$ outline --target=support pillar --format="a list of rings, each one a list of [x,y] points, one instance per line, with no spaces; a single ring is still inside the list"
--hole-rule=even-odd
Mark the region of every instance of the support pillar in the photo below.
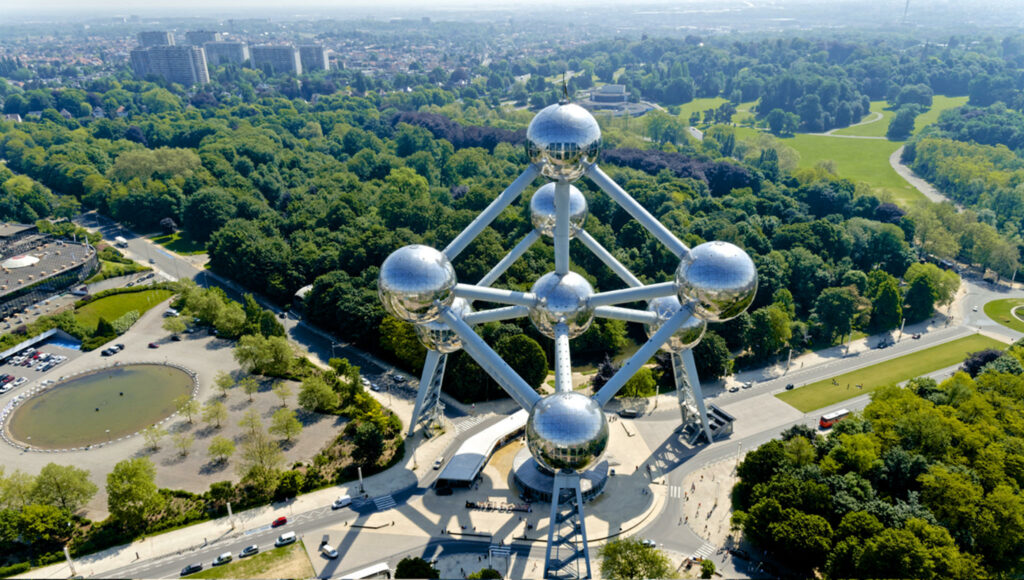
[[[696,368],[692,349],[687,349],[680,353],[672,353],[672,359],[674,375],[677,388],[677,395],[682,415],[683,426],[699,423],[699,427],[710,444],[714,439],[703,398],[702,390]]]
[[[545,557],[544,579],[588,579],[592,577],[591,566],[585,526],[582,495],[579,474],[571,472],[559,472],[555,474],[551,502],[551,510],[548,539]]]
[[[437,351],[428,349],[419,385],[419,389],[408,431],[407,437],[411,437],[417,426],[423,423],[428,427],[439,422],[441,409],[440,396],[447,356]]]

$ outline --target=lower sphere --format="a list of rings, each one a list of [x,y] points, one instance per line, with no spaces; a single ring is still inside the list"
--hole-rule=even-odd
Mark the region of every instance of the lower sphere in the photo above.
[[[538,463],[552,471],[584,471],[600,459],[607,446],[609,435],[607,420],[603,411],[595,400],[578,392],[560,392],[545,397],[536,403],[530,413],[526,427],[526,437],[529,450]]]

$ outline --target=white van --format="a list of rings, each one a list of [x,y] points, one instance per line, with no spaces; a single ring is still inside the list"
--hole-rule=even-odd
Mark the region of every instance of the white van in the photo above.
[[[332,504],[332,509],[339,509],[347,506],[351,504],[353,499],[348,495],[344,495],[337,498]]]
[[[334,559],[338,557],[338,553],[335,548],[328,544],[324,544],[320,546],[320,551],[326,558]]]
[[[279,547],[290,544],[295,542],[297,538],[295,532],[286,532],[288,533],[281,534],[275,542],[275,546]]]

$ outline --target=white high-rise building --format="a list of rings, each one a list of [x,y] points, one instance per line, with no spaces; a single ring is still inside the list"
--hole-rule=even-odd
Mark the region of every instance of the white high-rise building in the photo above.
[[[142,47],[171,46],[175,45],[175,40],[172,32],[164,31],[143,31],[138,33],[137,37],[139,42]]]
[[[217,66],[225,64],[242,64],[250,59],[250,53],[249,46],[243,42],[233,42],[226,41],[222,42],[208,42],[203,45],[205,50],[208,64],[213,66]]]
[[[162,77],[166,82],[182,84],[186,86],[209,83],[210,80],[204,48],[192,46],[157,46],[155,47],[135,49],[131,53],[131,65],[136,76],[143,78],[152,75]]]
[[[253,66],[263,70],[269,74],[277,74],[282,73],[298,75],[302,73],[302,64],[299,51],[294,45],[255,45],[250,47],[250,52]]]
[[[205,43],[210,42],[216,42],[220,40],[220,35],[218,32],[210,31],[204,31],[190,31],[186,32],[186,43],[193,46],[204,46]]]
[[[299,49],[302,68],[305,72],[311,72],[317,70],[329,70],[329,59],[327,50],[323,45],[315,44],[308,45],[300,45]]]

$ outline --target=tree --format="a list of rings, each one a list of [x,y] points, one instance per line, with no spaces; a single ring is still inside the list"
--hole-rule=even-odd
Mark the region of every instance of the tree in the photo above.
[[[982,349],[984,350],[969,353],[963,364],[962,370],[966,372],[972,377],[977,377],[985,366],[1003,356],[1003,352],[995,349]]]
[[[353,436],[353,442],[356,448],[353,453],[354,457],[364,466],[373,465],[377,463],[380,459],[384,449],[384,435],[376,423],[369,421],[361,421],[356,427]]]
[[[899,141],[906,140],[913,132],[916,118],[920,112],[920,108],[915,105],[907,105],[899,108],[886,131],[886,137],[892,141]]]
[[[749,348],[756,359],[760,360],[778,353],[788,343],[792,336],[792,318],[784,308],[776,303],[754,311],[750,316],[750,324],[744,331],[744,344]]]
[[[247,436],[251,437],[261,431],[263,427],[263,423],[258,410],[250,408],[240,421],[239,426],[245,429]]]
[[[319,375],[313,375],[303,380],[298,397],[298,402],[301,408],[313,412],[332,413],[337,410],[339,402],[338,394],[328,386],[325,380]]]
[[[935,291],[931,279],[925,276],[920,276],[910,283],[905,295],[904,300],[907,307],[906,312],[906,319],[912,323],[924,320],[931,316],[934,311],[935,298]]]
[[[153,425],[143,430],[142,434],[148,445],[155,451],[159,449],[159,441],[167,434],[166,430],[157,425]]]
[[[302,429],[302,423],[298,420],[294,411],[285,408],[277,410],[273,415],[271,422],[270,433],[284,437],[286,441],[291,441],[291,439],[301,433]]]
[[[709,559],[703,559],[701,562],[701,579],[709,579],[713,577],[716,571],[716,567],[713,561]]]
[[[230,389],[235,385],[235,381],[228,372],[220,371],[215,375],[214,383],[215,387],[220,391],[221,395],[226,398]]]
[[[226,462],[236,450],[235,444],[229,439],[221,436],[217,436],[212,439],[208,449],[208,454],[215,462],[220,463]]]
[[[228,414],[227,409],[223,402],[219,401],[209,401],[203,408],[203,412],[202,416],[204,421],[213,424],[218,430],[221,426],[223,421],[227,419]]]
[[[430,563],[423,559],[418,557],[404,557],[397,565],[395,569],[395,578],[422,578],[435,579],[440,578],[440,571],[433,567]]]
[[[35,477],[34,477],[20,470],[16,470],[8,476],[0,478],[0,505],[9,510],[19,511],[34,501],[32,497],[32,492],[35,486]],[[0,476],[3,474],[3,467],[0,467]]]
[[[499,580],[504,576],[498,571],[492,568],[487,567],[469,575],[465,577],[470,580],[487,579]]]
[[[639,539],[625,538],[610,541],[599,549],[601,575],[606,578],[616,579],[672,578],[676,577],[675,570],[668,558],[656,548],[644,545]]]
[[[693,350],[698,373],[701,379],[712,381],[731,374],[732,366],[731,354],[724,339],[713,331],[708,330],[701,341]]]
[[[182,316],[174,316],[172,317],[168,317],[163,320],[162,327],[165,330],[175,335],[182,333],[187,329],[187,325]]]
[[[898,285],[895,279],[886,274],[886,278],[879,284],[872,299],[872,309],[870,325],[874,332],[882,332],[899,327],[902,322],[903,313],[902,302]]]
[[[185,416],[190,424],[193,423],[193,415],[199,411],[199,403],[189,395],[183,395],[173,400],[178,413]]]
[[[821,326],[823,336],[830,341],[848,334],[852,331],[856,316],[867,311],[869,303],[858,294],[854,287],[841,287],[839,288],[826,288],[815,302],[814,312]]]
[[[526,383],[535,389],[539,389],[547,377],[548,371],[548,361],[543,349],[537,341],[524,334],[505,336],[498,340],[495,346],[496,353],[508,363]]]
[[[253,394],[257,393],[259,389],[259,383],[255,377],[250,374],[239,381],[238,384],[248,396],[250,403],[253,399]]]
[[[242,460],[239,466],[239,471],[256,486],[260,492],[269,494],[277,484],[280,468],[284,462],[284,455],[277,443],[269,438],[264,431],[259,430],[250,434],[243,444],[241,451]]]
[[[134,530],[145,529],[148,519],[163,507],[164,501],[158,490],[155,481],[156,472],[153,462],[145,457],[119,461],[108,475],[106,488],[108,499],[108,510],[112,518],[123,527]]]
[[[189,451],[194,443],[194,436],[186,432],[180,432],[175,434],[173,438],[175,447],[178,448],[179,452],[182,456],[187,456]]]
[[[19,529],[22,541],[30,545],[40,544],[51,545],[58,544],[68,538],[70,530],[68,526],[69,516],[67,512],[55,506],[33,504],[25,507],[21,513]],[[47,549],[42,547],[36,547],[41,551]]]
[[[617,396],[635,398],[653,396],[657,391],[657,385],[650,368],[646,367],[641,367],[622,387]]]
[[[289,385],[289,384],[283,381],[277,381],[273,384],[272,389],[273,393],[281,400],[281,406],[284,407],[287,405],[287,399],[294,393]]]
[[[32,501],[36,503],[56,506],[72,514],[80,509],[94,496],[98,489],[89,479],[89,471],[72,466],[63,466],[52,463],[45,465],[37,476],[31,493]]]
[[[596,392],[600,390],[618,371],[620,367],[614,363],[607,353],[604,359],[598,365],[597,371],[592,379],[592,389]]]
[[[272,376],[283,376],[289,369],[294,355],[286,338],[277,336],[267,337],[260,335],[247,335],[240,338],[234,350],[234,356],[237,362],[248,372]]]

